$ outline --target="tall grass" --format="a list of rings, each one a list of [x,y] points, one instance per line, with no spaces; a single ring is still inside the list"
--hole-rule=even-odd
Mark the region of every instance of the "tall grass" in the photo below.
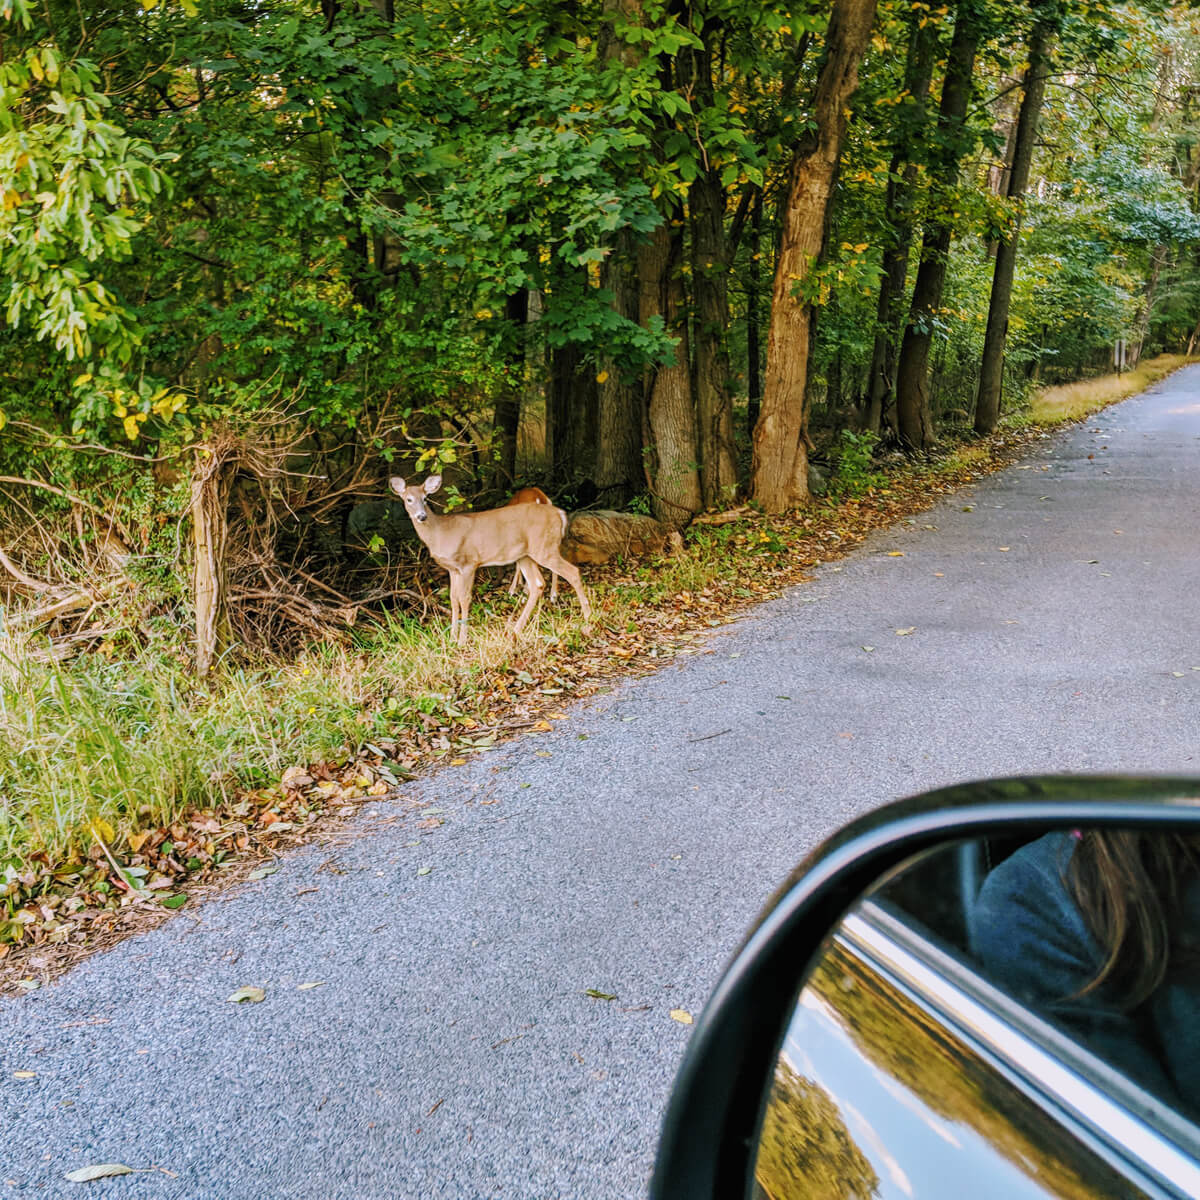
[[[1051,425],[1082,418],[1120,400],[1136,394],[1179,368],[1197,360],[1184,355],[1163,354],[1139,364],[1134,370],[1118,374],[1111,374],[1035,391],[1031,399],[1030,420],[1036,425]]]
[[[428,626],[400,620],[351,646],[316,645],[293,664],[224,669],[205,685],[188,675],[181,652],[161,646],[136,658],[112,661],[98,654],[80,656],[66,665],[44,660],[14,638],[0,638],[0,866],[43,852],[55,862],[86,849],[94,825],[111,827],[117,840],[134,830],[168,825],[189,807],[210,807],[239,787],[273,782],[287,766],[350,755],[363,741],[392,738],[480,702],[517,655],[525,669],[537,669],[556,640],[573,641],[579,613],[561,603],[552,614],[544,610],[536,630],[517,639],[478,604],[469,646],[452,645],[440,619]]]

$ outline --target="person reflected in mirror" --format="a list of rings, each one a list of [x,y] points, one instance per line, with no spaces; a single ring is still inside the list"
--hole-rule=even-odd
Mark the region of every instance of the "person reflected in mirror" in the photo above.
[[[1050,833],[1018,849],[989,873],[981,888],[972,925],[972,950],[993,981],[1058,1023],[1113,1067],[1197,1120],[1200,1113],[1200,837],[1130,831],[1077,831]]]

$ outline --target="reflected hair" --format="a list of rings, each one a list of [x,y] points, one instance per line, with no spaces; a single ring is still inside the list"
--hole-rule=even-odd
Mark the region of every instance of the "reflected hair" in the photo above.
[[[1067,869],[1067,885],[1089,929],[1102,950],[1103,962],[1096,976],[1076,994],[1081,997],[1106,987],[1126,1009],[1134,1009],[1146,1001],[1164,982],[1170,970],[1196,968],[1196,937],[1189,932],[1183,904],[1188,887],[1200,878],[1200,837],[1192,835],[1100,830],[1081,833]]]

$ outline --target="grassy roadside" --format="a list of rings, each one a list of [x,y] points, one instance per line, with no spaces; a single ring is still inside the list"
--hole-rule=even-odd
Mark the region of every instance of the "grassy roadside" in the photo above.
[[[1199,360],[1195,357],[1163,354],[1139,364],[1136,369],[1118,374],[1112,374],[1039,390],[1031,396],[1030,419],[1033,424],[1044,427],[1080,419],[1103,408],[1140,392],[1179,368]]]
[[[589,570],[586,578],[596,612],[592,630],[583,630],[570,593],[515,639],[502,624],[514,605],[499,574],[474,608],[471,642],[461,650],[447,641],[444,621],[399,622],[347,646],[315,645],[294,663],[255,671],[230,670],[209,686],[190,678],[176,644],[165,640],[132,659],[91,653],[61,667],[32,659],[0,634],[0,990],[27,990],[91,949],[197,900],[202,893],[352,816],[375,797],[395,794],[413,774],[484,752],[500,740],[562,720],[561,705],[594,691],[612,677],[656,669],[662,662],[701,649],[707,630],[803,578],[815,564],[842,556],[871,531],[921,511],[943,495],[1013,461],[1044,429],[1132,393],[1129,373],[1115,390],[1104,378],[1077,386],[1069,403],[1047,394],[1046,407],[994,436],[948,447],[938,458],[848,480],[845,493],[801,513],[773,519],[749,512],[730,523],[693,525],[682,556]],[[1187,360],[1159,369],[1160,359],[1146,365],[1140,388]]]

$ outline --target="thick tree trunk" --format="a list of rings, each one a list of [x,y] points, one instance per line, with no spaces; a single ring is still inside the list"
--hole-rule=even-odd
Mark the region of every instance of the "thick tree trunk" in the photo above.
[[[598,439],[598,409],[594,371],[584,370],[582,351],[577,345],[569,344],[550,351],[550,378],[547,390],[547,418],[546,441],[552,479],[558,484],[573,487],[592,472],[594,452]]]
[[[883,255],[874,344],[869,375],[863,428],[871,432],[880,433],[885,415],[890,412],[894,396],[897,351],[903,314],[902,308],[914,228],[913,213],[914,194],[918,178],[918,164],[911,158],[914,147],[925,137],[925,108],[932,75],[936,41],[933,22],[926,20],[923,10],[911,25],[903,88],[909,99],[890,164],[885,207],[892,227]]]
[[[610,361],[605,363],[602,382],[591,384],[597,395],[597,441],[595,447],[594,479],[599,499],[608,506],[621,507],[644,488],[644,473],[642,459],[642,399],[640,381],[629,378]],[[612,293],[614,310],[628,321],[639,321],[639,289],[636,254],[632,236],[624,231],[617,239],[613,252],[601,267],[601,286]]]
[[[780,251],[775,272],[763,402],[754,433],[752,495],[769,512],[781,512],[807,501],[806,386],[810,353],[811,305],[794,295],[822,254],[828,227],[829,208],[847,119],[847,104],[857,85],[857,69],[866,48],[875,12],[876,0],[835,0],[826,34],[826,54],[819,73],[813,108],[815,127],[796,147],[791,164]]]
[[[1055,33],[1055,24],[1050,20],[1040,20],[1034,25],[1029,44],[1029,62],[1024,81],[1024,91],[1014,139],[1008,181],[1007,197],[1012,208],[1011,226],[1007,236],[1000,239],[996,249],[994,272],[976,405],[974,426],[978,433],[987,434],[994,430],[999,419],[1002,395],[1004,358],[1024,196],[1028,183],[1036,141],[1038,124],[1051,64],[1050,49]]]
[[[935,441],[928,375],[934,322],[942,298],[953,231],[949,219],[936,217],[927,222],[919,267],[897,367],[896,384],[897,426],[901,444],[911,452],[929,449]],[[960,161],[968,148],[965,121],[971,91],[974,61],[980,37],[980,17],[975,0],[960,0],[950,47],[938,116],[937,146],[930,165],[930,188],[936,213],[938,200],[947,200],[956,184]]]
[[[726,229],[726,200],[717,162],[710,160],[707,168],[694,179],[688,193],[688,213],[690,225],[690,271],[693,305],[692,342],[702,496],[705,507],[724,508],[731,504],[737,488],[736,453],[733,430],[730,367],[726,337],[729,323],[728,280],[731,251]],[[693,96],[693,103],[703,110],[714,103],[711,54],[707,47],[683,49],[677,59],[676,80],[679,90]],[[720,23],[704,26],[704,36],[711,40]]]
[[[691,384],[684,289],[682,280],[683,236],[681,227],[663,223],[653,234],[650,241],[639,248],[640,316],[643,325],[657,315],[676,339],[674,361],[648,370],[645,388],[647,430],[652,451],[647,467],[654,511],[659,520],[676,528],[683,528],[703,506],[697,459],[697,431]]]
[[[703,501],[706,507],[722,508],[731,505],[738,487],[730,382],[730,363],[726,339],[729,317],[727,286],[729,265],[724,222],[725,208],[724,189],[714,172],[698,176],[688,194],[691,223],[692,278],[694,293],[695,382]]]

